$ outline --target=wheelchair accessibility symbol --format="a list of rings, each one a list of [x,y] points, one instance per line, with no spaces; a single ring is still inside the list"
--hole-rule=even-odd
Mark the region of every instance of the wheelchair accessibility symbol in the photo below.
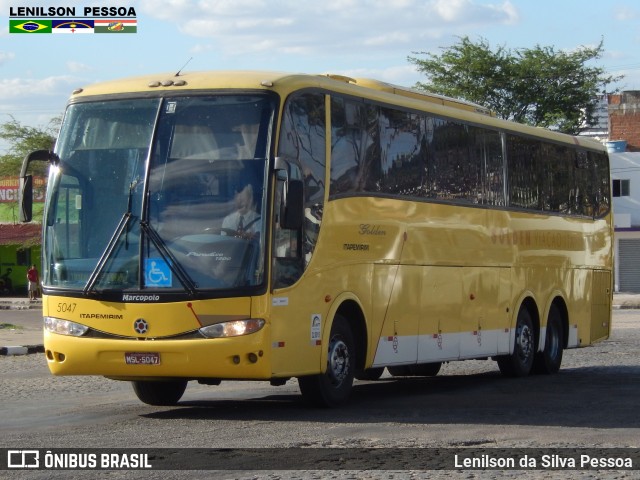
[[[150,287],[172,287],[172,273],[170,267],[164,259],[160,258],[150,258],[145,260],[145,286]]]

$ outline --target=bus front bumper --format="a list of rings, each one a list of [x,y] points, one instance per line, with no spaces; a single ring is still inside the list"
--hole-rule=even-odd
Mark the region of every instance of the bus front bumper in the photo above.
[[[271,378],[270,350],[268,326],[260,331],[249,335],[227,338],[180,340],[155,340],[141,341],[134,339],[103,339],[76,337],[52,333],[45,330],[44,337],[45,353],[50,371],[55,375],[97,375],[126,380],[132,380],[160,378],[219,379],[246,379],[263,380]]]

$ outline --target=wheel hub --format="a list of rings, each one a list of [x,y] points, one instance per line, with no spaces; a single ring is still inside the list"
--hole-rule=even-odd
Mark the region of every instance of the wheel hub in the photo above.
[[[329,350],[329,374],[335,384],[340,385],[349,374],[350,364],[349,352],[346,344],[341,339],[337,339],[331,342]]]
[[[521,329],[518,336],[519,353],[521,358],[526,359],[532,354],[533,346],[533,337],[531,329],[525,324]]]

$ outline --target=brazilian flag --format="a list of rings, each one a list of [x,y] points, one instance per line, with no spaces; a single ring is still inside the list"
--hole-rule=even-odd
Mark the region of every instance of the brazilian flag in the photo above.
[[[52,33],[52,20],[10,20],[10,26],[9,33]]]

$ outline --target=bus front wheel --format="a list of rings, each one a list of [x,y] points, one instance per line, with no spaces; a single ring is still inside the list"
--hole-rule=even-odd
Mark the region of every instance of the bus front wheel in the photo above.
[[[147,404],[157,406],[169,406],[176,405],[186,390],[187,384],[187,380],[177,380],[173,381],[133,381],[132,385],[135,393],[140,400]]]
[[[340,316],[336,316],[330,334],[326,372],[321,374],[302,377],[297,378],[304,402],[314,406],[327,407],[337,407],[347,402],[352,389],[355,371],[355,344],[352,331],[346,319]]]
[[[514,352],[510,355],[498,356],[497,361],[500,370],[503,375],[513,377],[520,377],[528,375],[531,372],[535,356],[536,345],[532,319],[529,311],[525,308],[521,308],[518,314],[516,325]]]

